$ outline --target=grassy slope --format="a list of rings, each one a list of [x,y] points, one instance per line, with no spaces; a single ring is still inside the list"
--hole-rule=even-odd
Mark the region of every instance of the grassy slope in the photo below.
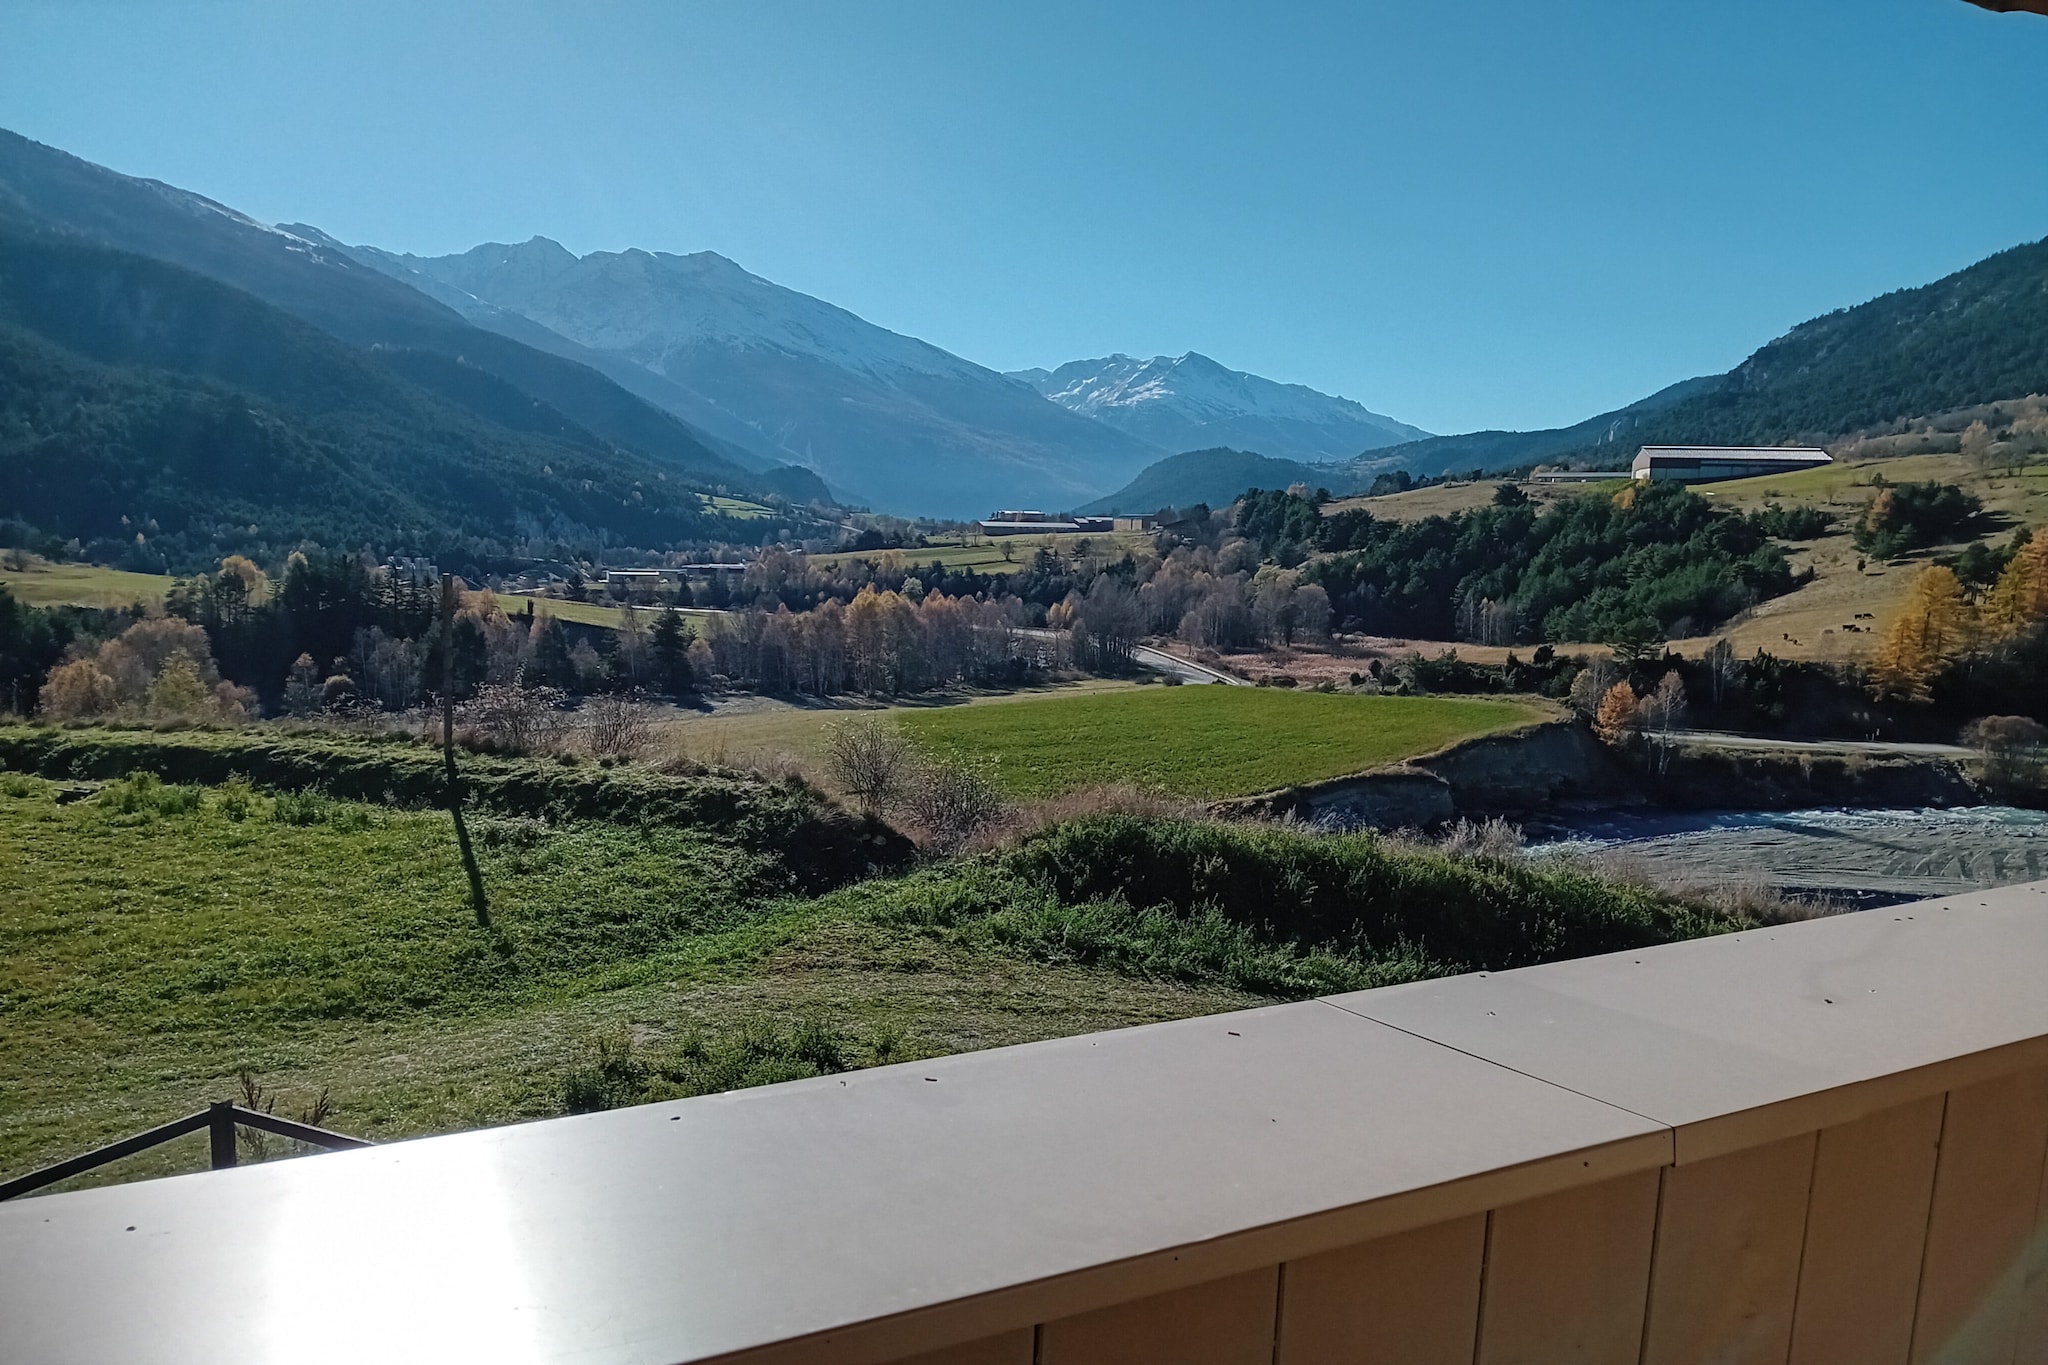
[[[1198,799],[1245,795],[1354,773],[1428,752],[1460,739],[1522,725],[1536,718],[1536,711],[1519,703],[1493,700],[1332,695],[1283,690],[1210,686],[1172,688],[1008,706],[919,712],[906,716],[905,725],[920,741],[941,752],[991,764],[998,782],[1015,797],[1040,797],[1091,785],[1128,782]]]
[[[1368,511],[1377,519],[1395,522],[1417,521],[1433,516],[1475,510],[1490,504],[1500,481],[1486,480],[1473,482],[1456,482],[1375,497],[1358,497],[1332,501],[1324,506],[1325,516],[1356,508]],[[1542,505],[1588,491],[1581,485],[1523,485],[1523,491]]]
[[[265,731],[251,734],[159,735],[144,731],[16,730],[0,759],[66,775],[64,782],[0,772],[0,1172],[26,1169],[234,1094],[237,1071],[253,1070],[292,1115],[328,1091],[333,1127],[383,1139],[560,1113],[604,1038],[630,1037],[647,1057],[687,1058],[700,1028],[724,1056],[759,1031],[816,1020],[852,1066],[1015,1042],[1381,984],[1472,965],[1500,967],[1714,931],[1729,923],[1647,893],[1600,884],[1569,868],[1466,862],[1355,836],[1112,817],[1055,826],[1005,854],[855,882],[812,898],[792,893],[785,852],[847,823],[778,787],[528,760],[473,760],[477,842],[497,921],[488,933],[470,921],[445,816],[419,807],[117,779],[78,801],[78,773],[220,771],[228,761],[287,786],[309,766],[333,771],[331,788],[402,793],[414,748]],[[91,1177],[94,1182],[192,1168],[204,1157],[190,1142]],[[787,1054],[767,1058],[751,1079],[791,1075]],[[627,1098],[646,1098],[677,1082],[665,1071]],[[1275,694],[1264,706],[1342,701]],[[551,809],[551,822],[502,811]]]
[[[0,568],[0,586],[8,589],[20,601],[39,607],[66,605],[118,608],[136,603],[161,604],[174,580],[169,576],[137,573],[84,564],[37,562],[25,573]]]
[[[1981,471],[1961,455],[1935,454],[1846,462],[1800,473],[1698,485],[1697,492],[1739,510],[1757,510],[1770,503],[1821,506],[1837,515],[1838,531],[1812,542],[1787,545],[1795,570],[1812,569],[1814,581],[1790,594],[1765,603],[1723,631],[1743,655],[1760,648],[1785,658],[1849,661],[1867,656],[1927,555],[1923,553],[1893,564],[1860,561],[1847,529],[1869,501],[1877,474],[1894,483],[1934,480],[1957,485],[1980,498],[1999,525],[1983,538],[2004,541],[2015,524],[2048,525],[2048,465],[2035,465],[2014,473]],[[1677,645],[1693,653],[1712,641],[1704,637]]]
[[[701,833],[595,824],[482,826],[481,854],[500,932],[486,936],[470,924],[444,815],[336,802],[312,825],[279,824],[268,799],[240,823],[226,817],[220,789],[206,790],[195,811],[122,813],[102,799],[57,806],[48,784],[14,782],[25,794],[0,798],[0,1171],[13,1173],[231,1095],[237,1069],[249,1066],[283,1097],[284,1114],[331,1090],[335,1128],[384,1138],[561,1113],[563,1078],[606,1032],[629,1028],[643,1043],[752,1018],[824,1018],[854,1041],[891,1039],[897,1056],[926,1055],[1236,1007],[1254,998],[1226,985],[1147,980],[957,942],[925,925],[877,923],[871,898],[816,903],[759,894],[761,861]],[[105,1179],[192,1168],[204,1155],[192,1146],[134,1160]]]
[[[1039,549],[1047,549],[1067,561],[1085,548],[1095,558],[1114,557],[1149,546],[1152,537],[1140,532],[1023,535],[995,538],[972,535],[957,543],[940,540],[919,549],[823,554],[809,557],[812,563],[828,564],[857,559],[874,561],[893,554],[909,565],[929,564],[936,560],[948,568],[988,574],[1010,573],[1024,568]]]

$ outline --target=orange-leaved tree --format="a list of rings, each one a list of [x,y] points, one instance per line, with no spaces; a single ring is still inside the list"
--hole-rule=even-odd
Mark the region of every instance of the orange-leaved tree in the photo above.
[[[1943,669],[1966,652],[1973,642],[1975,627],[1972,610],[1953,571],[1939,564],[1923,568],[1910,585],[1906,599],[1887,628],[1873,659],[1873,690],[1879,698],[1892,697],[1924,702],[1931,699],[1933,683]]]
[[[1637,701],[1628,681],[1616,682],[1601,698],[1593,719],[1593,728],[1598,738],[1609,744],[1620,744],[1633,735],[1640,726],[1641,718]]]

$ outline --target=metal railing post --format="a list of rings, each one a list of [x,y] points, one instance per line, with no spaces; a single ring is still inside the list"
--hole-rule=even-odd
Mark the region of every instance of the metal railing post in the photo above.
[[[214,1101],[208,1107],[208,1126],[210,1145],[211,1167],[217,1170],[231,1168],[236,1165],[236,1105],[231,1101]]]

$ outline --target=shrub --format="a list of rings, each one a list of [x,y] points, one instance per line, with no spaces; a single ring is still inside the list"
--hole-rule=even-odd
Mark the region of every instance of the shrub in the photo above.
[[[995,866],[1047,886],[1065,903],[1119,899],[1185,916],[1212,911],[1273,941],[1354,954],[1363,959],[1414,957],[1452,969],[1502,968],[1665,942],[1738,926],[1739,922],[1647,890],[1610,884],[1582,871],[1515,859],[1472,859],[1398,844],[1368,833],[1321,835],[1274,827],[1108,816],[1051,828],[996,858]]]
[[[565,695],[560,689],[509,684],[484,684],[462,709],[462,721],[481,746],[515,755],[549,751],[561,734],[566,718],[561,708]]]
[[[593,754],[609,759],[632,760],[641,757],[653,743],[655,714],[638,692],[622,695],[600,695],[586,701],[582,709],[587,725],[589,747]]]
[[[912,768],[899,797],[899,806],[932,848],[949,852],[961,846],[968,838],[997,820],[1004,808],[999,789],[981,768],[960,762],[939,760],[919,763]]]
[[[221,813],[231,822],[241,823],[257,808],[257,799],[254,789],[246,779],[238,775],[231,777],[221,785],[218,795]]]
[[[912,752],[910,742],[894,722],[873,715],[836,723],[828,729],[825,744],[826,765],[832,781],[869,811],[879,810],[897,793]]]
[[[277,823],[298,826],[308,826],[323,823],[327,817],[330,803],[328,799],[314,791],[281,792],[272,803],[272,819]]]
[[[163,786],[157,793],[154,802],[154,808],[158,814],[167,816],[197,813],[201,809],[203,792],[200,787],[185,785]]]
[[[137,772],[124,780],[109,783],[98,793],[98,802],[117,814],[136,814],[154,811],[155,798],[162,785],[161,780],[153,772]]]
[[[12,798],[32,798],[42,795],[46,784],[38,778],[18,773],[0,773],[0,796]]]
[[[1978,751],[1985,782],[1997,789],[2025,790],[2048,785],[2048,727],[2026,716],[1986,716],[1973,721],[1963,730],[1962,741]]]

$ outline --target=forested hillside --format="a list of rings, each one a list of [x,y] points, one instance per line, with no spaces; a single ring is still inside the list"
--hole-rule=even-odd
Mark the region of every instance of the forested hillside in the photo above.
[[[1371,462],[1392,458],[1418,473],[1522,468],[1540,461],[1619,467],[1644,443],[1741,444],[1820,443],[1921,415],[2048,391],[2048,239],[2006,250],[1927,286],[1899,291],[1808,321],[1760,349],[1729,374],[1683,381],[1639,402],[1566,428],[1527,432],[1484,432],[1432,438],[1366,453]]]
[[[1308,464],[1222,447],[1181,453],[1147,467],[1131,483],[1106,497],[1077,510],[1084,514],[1150,514],[1164,507],[1181,507],[1201,503],[1214,507],[1227,506],[1251,488],[1285,488],[1297,483],[1338,493],[1351,492],[1362,486],[1360,473],[1350,464]]]
[[[434,353],[357,350],[247,294],[171,265],[55,236],[0,234],[0,513],[146,568],[196,568],[234,551],[278,559],[299,541],[451,556],[458,562],[605,544],[660,547],[691,538],[734,536],[735,524],[711,515],[680,472],[639,452],[621,449],[487,373]]]
[[[265,226],[209,199],[165,184],[126,176],[0,129],[0,224],[27,232],[53,232],[180,266],[256,297],[354,347],[394,346],[462,360],[561,412],[591,433],[704,483],[725,483],[740,491],[790,493],[801,499],[826,498],[825,486],[806,470],[779,469],[771,481],[726,459],[718,444],[588,366],[472,325],[446,306],[322,244]]]

